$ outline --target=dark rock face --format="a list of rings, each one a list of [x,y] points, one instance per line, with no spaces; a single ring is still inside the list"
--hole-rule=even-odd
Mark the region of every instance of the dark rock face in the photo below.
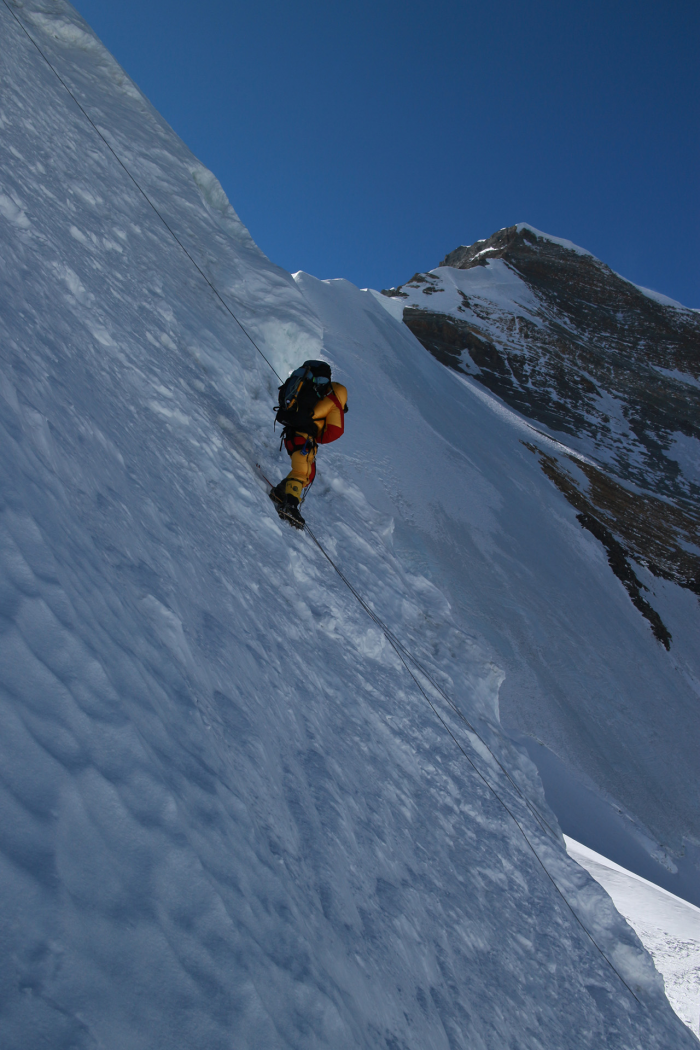
[[[639,591],[641,585],[624,559],[630,559],[700,595],[700,470],[684,469],[678,447],[700,457],[700,313],[664,303],[638,289],[591,255],[516,225],[447,255],[435,272],[415,275],[406,285],[383,293],[405,301],[403,320],[420,341],[441,363],[471,375],[520,413],[562,435],[567,442],[596,460],[597,466],[570,473],[565,463],[539,450],[544,471],[578,510],[580,523],[600,539],[636,607],[649,621],[656,638],[668,647],[671,636]],[[493,266],[500,259],[507,275],[521,280],[530,298],[528,310],[511,309],[501,300],[470,294],[468,280],[448,294],[445,267],[462,270]]]

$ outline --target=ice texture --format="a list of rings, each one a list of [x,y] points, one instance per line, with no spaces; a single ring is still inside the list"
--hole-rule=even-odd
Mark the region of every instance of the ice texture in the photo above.
[[[690,1047],[697,1043],[673,1014],[648,954],[597,883],[567,855],[530,760],[499,729],[498,698],[515,622],[547,642],[562,585],[581,580],[583,619],[599,617],[630,660],[647,660],[645,627],[521,441],[521,432],[442,368],[371,296],[346,283],[291,277],[259,252],[216,181],[187,150],[64,0],[0,4],[3,160],[0,170],[0,749],[0,1044],[4,1050],[190,1050],[365,1047],[392,1050]],[[326,356],[351,393],[346,437],[320,456],[320,474],[305,510],[321,540],[368,602],[421,659],[556,831],[542,831],[483,745],[436,694],[433,699],[449,728],[525,829],[527,839],[454,742],[377,628],[308,540],[277,521],[255,463],[276,481],[285,467],[271,423],[278,380],[23,32],[16,13],[147,196],[283,377],[303,358]],[[616,970],[603,959],[555,888],[551,876]],[[582,660],[599,661],[594,638]],[[536,590],[554,604],[531,604]]]

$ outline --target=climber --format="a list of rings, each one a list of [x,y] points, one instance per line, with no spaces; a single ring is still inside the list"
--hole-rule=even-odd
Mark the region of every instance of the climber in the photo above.
[[[305,523],[299,511],[302,494],[313,482],[316,471],[315,459],[318,444],[327,444],[341,437],[344,431],[344,415],[347,411],[347,390],[342,384],[331,381],[331,368],[326,362],[310,360],[305,362],[280,386],[276,420],[283,425],[282,442],[291,458],[291,469],[287,477],[271,490],[270,495],[281,518],[298,528],[303,528]]]

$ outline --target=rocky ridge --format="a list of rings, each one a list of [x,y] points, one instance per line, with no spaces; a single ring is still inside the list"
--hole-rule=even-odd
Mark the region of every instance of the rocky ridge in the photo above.
[[[549,446],[527,443],[540,458],[544,472],[578,510],[578,520],[604,545],[610,565],[657,638],[668,649],[672,636],[642,592],[646,589],[635,572],[633,562],[700,595],[700,313],[630,283],[584,249],[520,223],[448,254],[435,270],[416,274],[404,285],[383,291],[383,295],[403,303],[403,320],[423,345],[446,366],[473,377],[513,408],[584,456],[553,453]]]

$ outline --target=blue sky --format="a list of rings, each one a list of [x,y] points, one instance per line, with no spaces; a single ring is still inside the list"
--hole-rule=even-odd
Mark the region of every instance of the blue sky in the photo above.
[[[291,271],[302,269],[321,278],[344,276],[361,286],[388,287],[436,265],[450,251],[520,220],[583,245],[627,278],[700,308],[700,61],[700,5],[697,1],[593,0],[469,0],[320,2],[152,0],[78,0],[76,6],[113,54],[198,157],[214,171],[257,243],[274,261]]]

